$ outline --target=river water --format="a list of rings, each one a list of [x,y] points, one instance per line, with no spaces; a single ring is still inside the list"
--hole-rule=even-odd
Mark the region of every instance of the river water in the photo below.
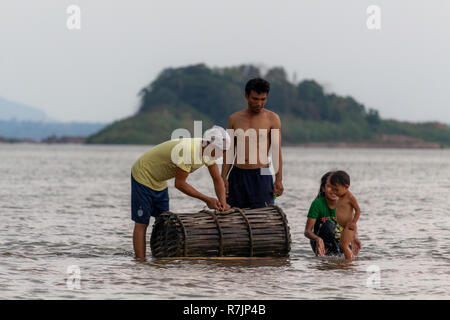
[[[0,144],[0,299],[316,299],[450,299],[450,150],[362,149],[314,149],[290,147],[283,148],[285,193],[275,201],[286,213],[291,230],[292,248],[289,258],[250,261],[190,260],[160,260],[149,257],[147,262],[137,262],[133,259],[132,236],[133,223],[130,218],[130,169],[136,159],[147,150],[149,146],[112,146]],[[320,177],[328,170],[345,169],[352,178],[351,190],[358,200],[362,211],[357,227],[363,247],[357,259],[349,263],[337,258],[315,257],[307,240],[303,235],[307,211],[318,190]],[[170,211],[194,212],[203,209],[204,204],[197,200],[188,198],[175,189],[169,182]],[[213,195],[213,188],[207,170],[202,167],[187,180],[202,192]]]

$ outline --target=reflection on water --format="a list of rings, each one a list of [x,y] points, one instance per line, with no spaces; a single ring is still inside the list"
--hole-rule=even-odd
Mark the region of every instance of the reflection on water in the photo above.
[[[187,267],[197,264],[208,266],[212,268],[217,268],[218,271],[222,268],[253,268],[276,267],[288,267],[290,264],[290,260],[287,256],[286,258],[266,258],[262,259],[226,258],[187,258],[151,258],[151,262],[146,262],[150,265],[154,266],[158,265],[171,267],[175,262],[180,262],[185,263]]]
[[[343,259],[341,258],[343,257],[323,257],[325,258],[317,257],[322,260],[324,261],[322,261],[314,267],[318,270],[324,271],[333,270],[352,270],[356,268],[357,266],[354,261],[347,261]]]
[[[144,146],[0,145],[0,289],[0,298],[37,299],[266,299],[384,299],[424,298],[448,299],[450,290],[450,221],[448,217],[450,182],[450,150],[320,149],[284,148],[284,196],[277,198],[277,205],[281,206],[288,217],[292,238],[290,258],[254,260],[205,259],[201,260],[176,259],[170,260],[149,258],[146,262],[137,262],[133,259],[129,177],[131,165],[148,148]],[[362,210],[358,229],[363,248],[357,259],[349,262],[333,257],[315,257],[303,233],[309,205],[317,193],[320,176],[327,171],[340,168],[349,172],[352,180],[351,190],[357,197]],[[175,189],[170,181],[171,211],[196,212],[204,207],[198,200],[187,198]],[[212,183],[206,169],[200,169],[189,180],[199,191],[213,195]]]

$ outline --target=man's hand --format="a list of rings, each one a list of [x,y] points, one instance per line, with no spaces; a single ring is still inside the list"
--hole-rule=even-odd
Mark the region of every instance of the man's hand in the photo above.
[[[208,197],[205,202],[208,207],[208,208],[218,210],[222,210],[223,206],[222,205],[218,199],[212,197]]]
[[[274,195],[278,196],[277,197],[282,195],[284,190],[284,188],[281,180],[276,180],[274,184]]]

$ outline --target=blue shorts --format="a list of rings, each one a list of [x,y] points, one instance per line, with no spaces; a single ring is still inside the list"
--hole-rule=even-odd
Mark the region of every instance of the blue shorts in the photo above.
[[[162,212],[169,210],[169,203],[168,188],[161,191],[156,191],[146,186],[139,183],[131,175],[131,219],[135,222],[148,225],[150,221],[150,216],[158,217]]]
[[[272,175],[261,175],[261,169],[242,169],[234,166],[231,171],[228,178],[229,190],[227,202],[231,207],[246,208],[260,208],[275,204],[274,203],[273,194],[273,179]]]

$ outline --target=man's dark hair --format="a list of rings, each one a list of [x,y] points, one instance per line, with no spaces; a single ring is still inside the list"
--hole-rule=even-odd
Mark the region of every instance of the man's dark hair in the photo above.
[[[350,176],[344,171],[340,170],[333,173],[330,179],[330,183],[334,186],[335,186],[338,184],[343,186],[348,185],[350,185]]]
[[[245,87],[245,91],[248,96],[252,90],[259,94],[262,93],[269,93],[270,89],[270,83],[267,81],[263,79],[258,77],[259,78],[254,78],[248,81]]]

